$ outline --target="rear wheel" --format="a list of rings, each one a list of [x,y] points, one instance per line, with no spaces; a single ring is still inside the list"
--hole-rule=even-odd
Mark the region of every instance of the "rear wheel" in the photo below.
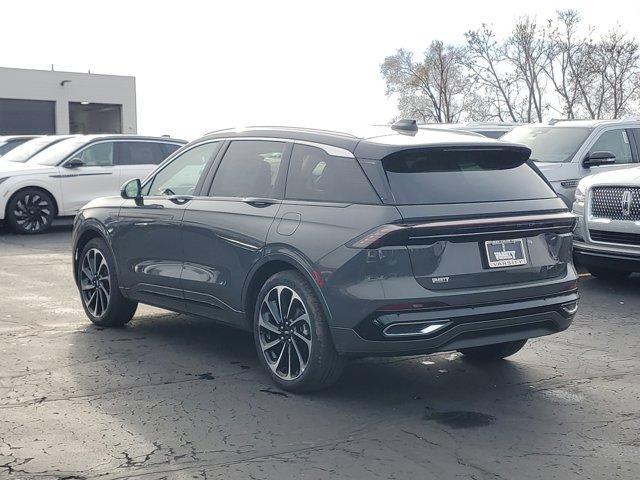
[[[11,198],[7,207],[7,219],[10,226],[16,233],[25,234],[36,234],[45,232],[50,228],[54,217],[55,209],[53,198],[45,191],[35,188],[27,188],[20,191]]]
[[[497,361],[512,355],[516,353],[523,348],[527,341],[525,338],[525,340],[521,340],[483,346],[466,348],[457,350],[471,360],[478,361]]]
[[[115,267],[115,263],[107,244],[100,238],[94,238],[87,243],[80,254],[77,270],[78,285],[84,310],[91,322],[97,325],[109,327],[123,326],[131,320],[137,308],[137,303],[126,299],[120,291]]]
[[[587,267],[587,269],[592,276],[602,279],[607,280],[622,280],[627,278],[631,273],[630,271],[613,269],[602,267]]]
[[[335,350],[325,315],[315,293],[303,276],[296,271],[283,271],[275,274],[267,280],[258,295],[254,319],[254,335],[260,361],[266,368],[274,382],[283,389],[298,392],[318,390],[329,386],[337,380],[342,372],[344,361]]]

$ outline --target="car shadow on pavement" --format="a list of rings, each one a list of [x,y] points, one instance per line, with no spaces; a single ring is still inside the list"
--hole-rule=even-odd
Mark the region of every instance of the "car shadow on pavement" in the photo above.
[[[275,387],[258,361],[251,334],[191,316],[155,311],[148,313],[146,308],[125,328],[109,329],[88,325],[69,337],[73,395],[67,400],[81,402],[72,409],[78,415],[89,411],[93,429],[106,432],[93,449],[104,449],[109,473],[126,471],[128,475],[177,469],[190,472],[214,470],[233,464],[251,465],[255,458],[277,462],[294,453],[305,458],[305,465],[338,463],[341,449],[363,452],[388,447],[408,457],[422,457],[426,451],[452,466],[453,471],[464,474],[466,466],[455,459],[461,444],[473,445],[470,455],[482,462],[493,459],[497,449],[505,452],[503,471],[514,473],[524,460],[513,459],[513,467],[509,467],[509,449],[518,448],[531,452],[548,450],[565,432],[561,422],[583,421],[570,394],[546,394],[554,391],[554,379],[560,376],[555,366],[561,357],[546,365],[544,352],[523,352],[509,360],[486,365],[473,364],[455,353],[399,358],[358,359],[349,362],[340,381],[326,391],[301,395],[285,392]],[[573,450],[582,448],[580,439],[574,439]]]

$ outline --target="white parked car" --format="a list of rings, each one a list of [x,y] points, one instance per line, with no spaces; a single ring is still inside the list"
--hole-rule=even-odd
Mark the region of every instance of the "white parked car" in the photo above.
[[[594,276],[610,278],[623,278],[634,272],[640,272],[640,167],[623,170],[605,172],[587,177],[580,182],[576,190],[573,211],[579,217],[574,234],[574,252],[577,262],[588,269]]]
[[[74,135],[48,135],[35,138],[27,141],[14,148],[0,158],[0,163],[5,162],[13,162],[24,163],[28,161],[43,150],[63,140],[74,137]]]
[[[160,137],[147,137],[128,135],[85,135],[66,139],[46,148],[24,163],[14,162],[0,162],[0,220],[6,221],[13,230],[19,233],[31,234],[45,232],[50,226],[55,216],[73,216],[82,206],[94,198],[119,194],[120,186],[128,179],[145,177],[163,160],[187,142],[182,140]]]

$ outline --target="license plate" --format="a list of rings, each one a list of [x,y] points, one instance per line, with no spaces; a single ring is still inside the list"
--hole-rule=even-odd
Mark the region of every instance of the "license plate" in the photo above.
[[[527,264],[527,258],[523,239],[507,239],[505,240],[494,240],[485,242],[485,246],[489,268],[493,268],[517,266]]]

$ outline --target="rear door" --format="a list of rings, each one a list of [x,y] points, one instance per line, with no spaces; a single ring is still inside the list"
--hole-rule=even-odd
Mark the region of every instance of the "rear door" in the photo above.
[[[212,179],[201,195],[192,200],[187,207],[183,221],[184,267],[182,277],[182,283],[188,311],[229,323],[238,324],[242,321],[242,290],[247,273],[262,255],[269,229],[281,203],[286,169],[286,160],[290,153],[291,145],[283,141],[249,140],[238,139],[227,143],[225,151],[215,166]]]
[[[75,214],[80,208],[93,199],[105,196],[117,195],[121,186],[119,173],[120,167],[114,164],[114,141],[105,140],[92,143],[75,153],[59,167],[59,176],[61,184],[63,203],[62,214],[67,215]],[[69,167],[70,161],[78,159],[82,162],[81,166]]]

